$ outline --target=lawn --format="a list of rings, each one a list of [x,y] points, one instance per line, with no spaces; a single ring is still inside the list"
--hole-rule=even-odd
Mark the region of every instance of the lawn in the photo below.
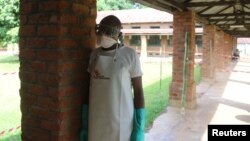
[[[146,128],[149,129],[152,124],[154,119],[163,112],[164,112],[168,103],[168,94],[169,84],[171,81],[172,65],[168,63],[158,62],[150,63],[142,63],[143,75],[143,81],[145,100],[145,104],[147,116],[146,123]],[[0,133],[9,129],[18,127],[21,123],[20,102],[19,90],[20,86],[20,82],[19,78],[17,74],[8,75],[0,75],[0,126]],[[18,56],[0,56],[0,73],[7,72],[18,72],[19,65]],[[9,140],[14,141],[20,141],[20,128],[12,132],[4,133],[4,135],[0,136],[0,141],[5,141]],[[195,79],[198,83],[200,79],[199,73],[200,75],[199,67],[195,67]]]
[[[18,76],[19,65],[19,61],[18,56],[8,55],[1,55],[0,58],[0,141],[20,141],[20,132],[21,132],[20,128],[18,128],[20,125],[21,116],[20,107],[20,98],[19,94],[20,82]],[[13,74],[12,75],[13,72],[17,72]],[[3,76],[4,73],[8,73],[4,75]]]
[[[11,72],[17,72],[19,69],[19,59],[17,55],[0,55],[0,73]]]

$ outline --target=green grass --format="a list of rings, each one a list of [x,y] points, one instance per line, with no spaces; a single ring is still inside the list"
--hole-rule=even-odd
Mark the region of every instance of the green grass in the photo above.
[[[162,67],[159,61],[158,63],[142,63],[143,75],[143,81],[145,100],[145,106],[147,115],[146,122],[146,128],[149,129],[153,122],[153,120],[163,112],[164,112],[168,104],[169,86],[171,81],[172,65],[168,63],[162,63]],[[8,76],[1,77],[0,82],[0,125],[0,132],[19,126],[21,123],[20,100],[19,92],[18,91],[20,87],[20,81],[17,74]],[[17,56],[12,56],[0,56],[0,72],[11,72],[18,71],[19,65],[19,61]],[[4,134],[4,136],[0,136],[0,141],[21,141],[20,137],[21,131],[19,129],[13,132]],[[200,67],[196,65],[194,72],[195,72],[194,77],[196,83],[200,83]],[[162,71],[159,70],[162,69]]]
[[[2,136],[0,136],[0,141],[21,141],[21,130],[19,127],[19,129],[12,132],[7,133]]]
[[[143,76],[143,81],[144,91],[145,101],[146,115],[147,113],[146,120],[146,126],[147,130],[152,124],[154,119],[163,112],[166,107],[168,103],[168,89],[171,78],[168,76],[171,76],[172,69],[172,65],[168,63],[162,63],[158,62],[156,63],[146,63],[142,64]]]
[[[164,112],[168,104],[168,98],[169,92],[168,92],[170,81],[171,83],[171,77],[167,77],[162,80],[162,87],[160,87],[160,82],[156,82],[144,88],[145,97],[145,101],[146,115],[146,127],[148,130],[151,126],[153,122],[153,120],[163,112]]]
[[[167,63],[163,64],[162,67],[162,79],[160,79],[160,64],[158,63],[153,63],[151,64],[144,64],[142,65],[143,71],[145,71],[143,78],[145,78],[146,79],[142,81],[146,84],[144,84],[145,106],[147,114],[146,121],[146,127],[148,130],[151,126],[155,118],[159,116],[162,112],[164,112],[168,104],[169,90],[169,85],[171,82],[172,78],[171,74],[172,70],[172,65]],[[200,83],[200,66],[196,65],[194,69],[194,79],[197,85],[198,84]],[[154,69],[149,69],[152,68]]]
[[[17,55],[1,55],[0,58],[0,72],[17,72],[19,69],[19,59]]]
[[[20,101],[19,90],[20,86],[20,82],[18,76],[19,75],[8,75],[4,76],[0,76],[0,132],[5,131],[4,135],[0,135],[0,141],[21,141],[20,136],[21,132],[20,128],[12,131],[8,132],[9,129],[18,127],[21,123]],[[0,73],[17,72],[18,72],[19,68],[19,60],[18,56],[14,55],[1,55],[0,58]]]

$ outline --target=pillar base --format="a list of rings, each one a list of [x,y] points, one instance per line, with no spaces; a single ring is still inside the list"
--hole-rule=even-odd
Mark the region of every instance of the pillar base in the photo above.
[[[185,108],[190,109],[194,109],[198,106],[197,105],[196,99],[194,99],[190,101],[186,101],[185,106]],[[169,102],[169,106],[180,108],[182,108],[181,101],[182,100],[178,100],[170,99]]]
[[[203,82],[211,84],[215,82],[216,80],[215,76],[213,77],[202,77],[200,83],[205,83]]]

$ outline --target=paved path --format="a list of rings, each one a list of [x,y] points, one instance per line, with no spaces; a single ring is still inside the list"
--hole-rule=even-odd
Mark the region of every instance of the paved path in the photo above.
[[[146,134],[145,141],[207,141],[207,128],[208,124],[246,124],[250,125],[250,61],[247,59],[239,61],[238,63],[232,63],[230,67],[226,70],[222,71],[216,73],[216,80],[212,84],[207,82],[203,82],[197,86],[197,108],[192,110],[187,110],[184,112],[180,109],[172,107],[167,107],[166,112],[160,115],[154,122],[152,127]]]

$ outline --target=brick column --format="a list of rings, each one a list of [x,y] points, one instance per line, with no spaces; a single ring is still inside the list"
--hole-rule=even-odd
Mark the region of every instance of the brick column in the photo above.
[[[20,0],[20,29],[19,33],[20,41],[20,70],[19,74],[21,82],[20,94],[21,98],[22,125],[22,141],[79,141],[79,137],[81,122],[81,107],[83,99],[83,95],[88,93],[88,86],[89,80],[86,70],[91,47],[95,47],[95,33],[96,5],[95,0],[66,1],[67,0],[48,0],[44,1],[36,0]]]
[[[216,31],[215,26],[211,25],[204,25],[203,29],[202,44],[202,51],[203,53],[202,58],[201,73],[201,79],[207,81],[213,81],[215,78],[215,67],[214,62],[217,60],[214,60],[214,56],[215,34]]]
[[[215,63],[216,61],[215,65],[216,69],[220,70],[223,69],[224,69],[223,56],[224,40],[224,32],[222,31],[216,31],[215,46],[215,61],[216,59]]]
[[[230,34],[225,34],[224,38],[225,42],[224,55],[225,53],[224,62],[225,67],[228,67],[230,65],[231,59],[231,55],[232,53],[231,52],[233,44],[233,40],[232,36],[228,35]]]
[[[237,37],[233,37],[232,41],[233,39],[233,44],[232,42],[233,46],[231,52],[233,56],[233,53],[234,51],[237,47]]]
[[[188,11],[186,12],[174,12],[174,16],[173,27],[174,28],[173,35],[173,66],[172,81],[170,85],[170,93],[169,102],[170,106],[180,107],[181,106],[181,102],[183,83],[183,67],[184,55],[185,33],[188,32],[189,34],[188,54],[187,56],[188,60],[187,67],[187,87],[186,100],[185,98],[187,108],[194,108],[196,105],[196,99],[195,88],[196,86],[194,80],[194,65],[195,43],[195,15],[192,11]]]

